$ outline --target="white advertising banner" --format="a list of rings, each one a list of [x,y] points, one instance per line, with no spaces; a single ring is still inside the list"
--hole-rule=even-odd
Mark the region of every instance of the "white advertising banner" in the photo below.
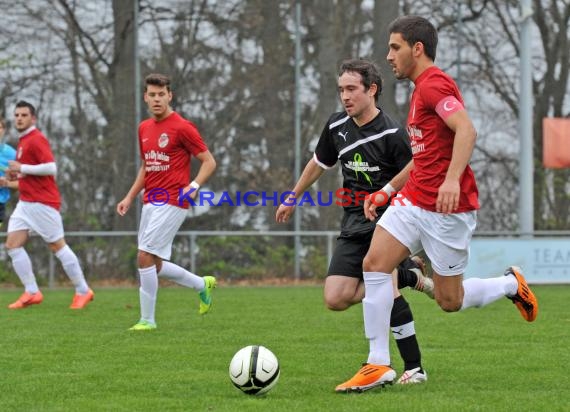
[[[570,238],[538,238],[526,239],[484,238],[473,238],[471,243],[469,264],[466,270],[465,277],[492,277],[502,274],[507,267],[511,265],[520,266],[528,282],[535,284],[562,283],[570,283]]]

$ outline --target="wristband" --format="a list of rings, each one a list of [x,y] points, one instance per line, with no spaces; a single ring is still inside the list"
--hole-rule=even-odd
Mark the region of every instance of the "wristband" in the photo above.
[[[384,192],[389,196],[387,197],[391,197],[392,194],[396,192],[396,189],[389,183],[388,183],[380,190]]]
[[[196,182],[197,181],[193,181],[190,183],[190,187],[196,190],[199,190],[200,186],[201,185]]]

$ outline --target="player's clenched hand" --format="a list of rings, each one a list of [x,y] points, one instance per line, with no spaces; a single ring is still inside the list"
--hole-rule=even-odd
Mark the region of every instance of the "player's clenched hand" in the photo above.
[[[376,210],[377,206],[373,203],[371,199],[371,195],[367,195],[365,199],[364,204],[364,211],[365,217],[369,220],[373,221],[377,218],[377,214]]]
[[[12,172],[20,172],[21,168],[21,163],[17,161],[10,160],[9,162],[8,160],[8,170]]]
[[[364,203],[364,213],[366,218],[371,221],[375,221],[378,217],[378,215],[376,211],[377,207],[387,205],[390,199],[390,194],[383,189],[366,196]]]
[[[120,201],[117,205],[116,210],[119,215],[124,216],[127,212],[129,209],[132,202],[132,199],[131,199],[127,197]]]
[[[460,190],[460,186],[459,181],[456,180],[446,179],[443,183],[439,188],[438,193],[438,197],[436,203],[436,211],[445,214],[452,213],[458,208],[459,204]]]

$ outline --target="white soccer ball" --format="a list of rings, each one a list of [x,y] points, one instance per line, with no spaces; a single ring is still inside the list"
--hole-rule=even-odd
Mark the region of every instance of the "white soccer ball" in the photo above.
[[[251,395],[258,395],[266,393],[276,385],[280,375],[280,371],[278,359],[270,350],[263,346],[259,345],[250,345],[239,350],[233,357],[229,366],[229,373],[232,384],[245,393]]]

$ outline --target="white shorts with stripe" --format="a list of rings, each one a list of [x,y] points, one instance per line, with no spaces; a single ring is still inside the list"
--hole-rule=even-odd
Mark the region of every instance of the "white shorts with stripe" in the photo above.
[[[45,242],[52,243],[64,238],[64,230],[61,215],[58,210],[50,206],[41,203],[35,202],[18,201],[17,205],[9,219],[7,233],[26,230],[31,234],[37,234],[42,237]]]
[[[463,274],[468,264],[469,252],[469,245],[476,226],[476,211],[447,214],[432,212],[413,205],[409,200],[404,198],[401,203],[399,198],[394,204],[389,206],[377,223],[408,248],[412,252],[423,248],[429,259],[435,272],[440,275],[449,276]]]
[[[152,254],[159,257],[164,260],[169,260],[171,256],[172,244],[175,236],[187,215],[187,210],[169,204],[161,205],[155,205],[148,203],[143,206],[142,210],[138,236],[138,249]]]

